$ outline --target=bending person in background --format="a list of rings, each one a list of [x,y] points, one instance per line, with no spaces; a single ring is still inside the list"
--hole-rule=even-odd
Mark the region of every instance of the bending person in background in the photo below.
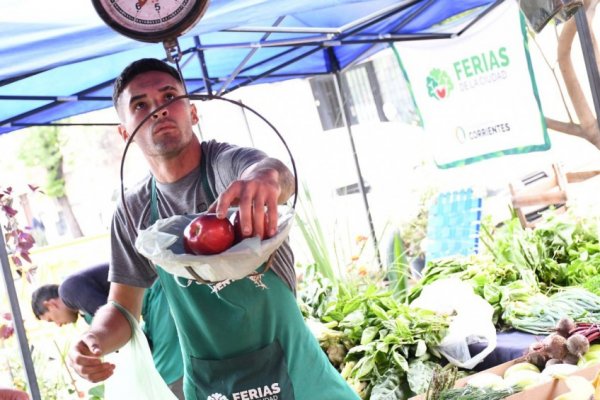
[[[199,120],[196,108],[187,98],[171,101],[187,92],[176,69],[158,59],[143,59],[130,64],[115,81],[113,99],[120,121],[119,132],[125,140],[148,115],[134,139],[149,164],[151,175],[127,191],[125,199],[133,224],[129,223],[123,204],[118,204],[112,226],[109,300],[117,303],[139,318],[144,291],[158,280],[162,283],[179,333],[185,367],[184,388],[186,400],[205,400],[209,398],[307,400],[319,399],[356,400],[357,396],[332,365],[305,323],[294,296],[295,276],[293,255],[287,241],[275,252],[271,268],[261,276],[266,289],[260,288],[250,279],[235,280],[214,294],[212,286],[177,278],[138,253],[134,243],[137,231],[151,226],[156,220],[178,215],[214,211],[219,218],[226,218],[229,206],[239,205],[242,235],[275,235],[277,227],[277,204],[284,204],[294,192],[294,177],[284,164],[256,149],[239,147],[215,141],[201,142],[192,130]],[[102,356],[123,346],[131,338],[131,330],[126,318],[112,303],[97,312],[90,329],[72,348],[69,354],[71,365],[83,377],[95,382],[107,379],[118,366],[103,361]],[[265,227],[265,212],[269,220]]]
[[[52,284],[44,285],[36,289],[32,295],[32,308],[35,315],[38,319],[54,323],[59,326],[70,323],[76,323],[80,315],[89,325],[98,309],[107,303],[110,286],[108,280],[109,264],[101,264],[89,268],[83,269],[68,276],[60,285]],[[162,287],[158,282],[145,292],[142,307],[142,316],[143,320],[142,329],[148,340],[156,368],[175,395],[180,399],[184,399],[182,388],[183,365],[177,334]]]

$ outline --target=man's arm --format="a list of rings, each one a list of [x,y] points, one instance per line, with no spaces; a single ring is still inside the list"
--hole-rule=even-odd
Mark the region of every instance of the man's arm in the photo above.
[[[266,158],[247,168],[236,181],[232,182],[226,190],[220,194],[216,204],[211,208],[221,219],[226,217],[228,208],[232,205],[239,205],[240,213],[240,220],[243,232],[246,236],[252,232],[261,236],[264,230],[271,236],[276,233],[277,225],[277,205],[285,203],[295,191],[294,178],[290,170],[279,160],[272,158]],[[268,227],[264,227],[265,206],[268,218]]]
[[[115,365],[101,361],[101,357],[118,349],[127,343],[131,336],[131,328],[127,319],[110,301],[115,301],[129,311],[138,320],[140,316],[144,289],[131,286],[112,283],[108,298],[109,304],[103,306],[96,312],[90,328],[72,348],[69,354],[70,364],[79,375],[92,382],[102,381],[111,376]]]

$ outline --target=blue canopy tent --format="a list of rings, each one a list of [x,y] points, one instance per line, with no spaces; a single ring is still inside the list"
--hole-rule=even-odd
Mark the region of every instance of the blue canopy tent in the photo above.
[[[494,4],[495,0],[467,0],[458,2],[449,0],[306,0],[302,1],[246,0],[213,0],[202,20],[179,40],[183,56],[183,73],[190,93],[211,93],[224,94],[242,86],[329,73],[348,68],[380,50],[392,41],[443,38],[458,35]],[[1,6],[0,32],[0,135],[28,126],[52,123],[63,118],[112,106],[110,100],[112,80],[127,63],[142,57],[166,58],[163,45],[138,42],[118,34],[102,23],[90,3],[88,12],[77,21],[24,23],[10,16],[29,2],[25,1],[12,1],[13,8]],[[450,24],[437,26],[448,18],[461,13],[466,14]],[[49,21],[47,16],[39,15],[36,21]],[[66,1],[63,6],[56,5],[56,9],[68,9]],[[36,13],[36,8],[29,4],[30,13]]]
[[[340,104],[344,104],[340,87],[341,72],[397,41],[449,38],[459,35],[502,0],[313,0],[293,1],[259,0],[213,0],[202,20],[179,40],[182,56],[180,63],[188,91],[195,94],[223,95],[247,85],[329,74],[335,75]],[[6,134],[28,126],[69,124],[60,121],[71,116],[111,107],[112,81],[125,65],[141,57],[165,58],[166,54],[162,45],[138,42],[115,33],[100,20],[90,3],[73,6],[72,1],[60,0],[32,4],[30,0],[5,0],[0,9],[0,134]],[[30,388],[33,400],[40,398],[14,289],[6,252],[0,251],[0,255]],[[366,208],[373,238],[374,234],[348,116],[345,120],[354,153],[360,188]],[[69,17],[68,10],[75,6],[78,12],[75,18]],[[54,18],[49,10],[61,10],[64,14]]]

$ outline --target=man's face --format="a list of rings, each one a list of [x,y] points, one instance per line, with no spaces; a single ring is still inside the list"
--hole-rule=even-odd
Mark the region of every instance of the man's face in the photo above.
[[[190,104],[188,99],[181,99],[158,111],[154,111],[159,107],[167,103],[174,98],[185,94],[182,84],[170,75],[164,72],[152,71],[137,75],[123,91],[119,98],[117,110],[122,123],[118,130],[125,140],[130,136],[145,117],[152,113],[152,115],[144,124],[136,134],[134,140],[146,156],[171,158],[177,156],[180,152],[190,141],[193,135],[192,126],[199,121],[195,106]]]
[[[70,309],[59,299],[56,298],[45,301],[44,304],[48,310],[44,314],[40,316],[40,319],[49,322],[53,322],[59,326],[70,323],[75,323],[78,318],[78,313],[75,311]]]

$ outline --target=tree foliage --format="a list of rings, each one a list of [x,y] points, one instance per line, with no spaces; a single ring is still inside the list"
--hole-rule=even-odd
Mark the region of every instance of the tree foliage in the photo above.
[[[64,175],[64,158],[61,149],[65,144],[58,126],[47,126],[30,129],[28,136],[22,143],[19,153],[19,157],[28,167],[41,167],[45,169],[46,173],[46,183],[44,186],[44,190],[47,195],[56,199],[63,212],[65,218],[71,232],[74,237],[81,237],[83,234],[71,207],[66,191],[66,183]]]
[[[47,173],[44,189],[46,194],[51,197],[58,198],[65,196],[65,182],[63,170],[63,156],[61,150],[61,139],[59,130],[56,126],[31,128],[20,149],[19,157],[29,167],[43,167]]]

